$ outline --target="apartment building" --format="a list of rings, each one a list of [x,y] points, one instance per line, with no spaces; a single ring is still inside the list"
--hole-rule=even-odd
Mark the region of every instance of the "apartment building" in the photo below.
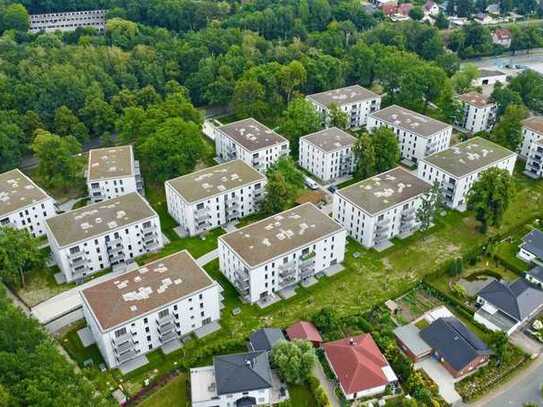
[[[336,127],[331,127],[302,137],[300,138],[299,159],[300,166],[313,174],[324,182],[329,182],[341,177],[349,175],[353,173],[355,166],[354,153],[353,149],[357,140],[355,137]]]
[[[74,31],[78,28],[93,28],[101,31],[105,31],[106,15],[106,10],[86,10],[84,11],[75,11],[54,13],[36,14],[30,15],[30,25],[29,30],[31,33],[63,31],[64,32]]]
[[[488,98],[477,92],[472,91],[458,96],[458,99],[462,105],[463,109],[463,115],[461,121],[457,124],[470,133],[476,133],[482,131],[489,131],[493,128],[496,118],[496,104],[492,102]]]
[[[390,246],[390,239],[398,236],[406,236],[418,229],[418,223],[416,217],[416,211],[421,206],[423,196],[431,190],[431,185],[401,167],[397,167],[337,191],[334,195],[333,210],[333,218],[345,228],[350,236],[368,248],[374,247],[378,248]]]
[[[53,256],[67,282],[80,281],[87,276],[109,267],[126,264],[134,258],[161,248],[163,244],[159,218],[157,214],[139,193],[131,193],[107,201],[93,204],[47,219],[46,224],[47,234]]]
[[[400,148],[401,157],[411,162],[416,163],[428,155],[447,149],[450,143],[452,132],[452,126],[442,122],[396,105],[392,105],[369,115],[367,128],[371,131],[376,128],[385,127],[392,129],[397,136]]]
[[[14,169],[0,174],[0,226],[10,226],[17,229],[26,229],[32,236],[36,237],[45,235],[45,220],[56,215],[55,200],[18,169]]]
[[[181,338],[199,329],[220,319],[221,299],[222,288],[197,264],[188,251],[184,250],[144,265],[135,270],[116,275],[98,284],[80,291],[84,316],[107,366],[113,368],[161,347],[165,352],[179,347]]]
[[[253,303],[273,297],[274,293],[312,277],[330,267],[343,261],[345,248],[346,233],[343,228],[312,204],[307,203],[252,224],[220,237],[218,245],[220,270],[237,289],[245,301]]]
[[[133,150],[131,145],[123,146],[94,149],[89,151],[88,167],[86,172],[87,184],[90,198],[92,202],[97,202],[118,197],[128,193],[137,192],[144,194],[143,181],[141,175],[139,163],[134,157]]]
[[[242,160],[235,160],[188,174],[165,182],[166,197],[169,214],[178,222],[184,232],[189,235],[196,235],[206,231],[223,225],[256,212],[264,195],[264,190],[267,180],[265,176]]]
[[[444,151],[432,155],[422,160],[418,168],[418,177],[430,183],[439,182],[443,189],[445,203],[450,207],[462,211],[466,209],[466,198],[471,188],[483,171],[495,167],[504,169],[513,174],[517,154],[484,138],[475,137],[462,143],[455,145]]]
[[[526,164],[524,173],[529,177],[537,179],[543,177],[543,117],[539,116],[525,119],[522,123],[522,141],[519,154],[522,158],[526,160]]]
[[[380,109],[381,100],[381,96],[359,85],[350,86],[309,95],[305,98],[311,102],[316,111],[321,115],[324,124],[328,126],[330,121],[329,116],[329,112],[330,106],[334,104],[338,106],[340,110],[346,113],[348,118],[348,128],[359,128],[366,125],[369,114]]]
[[[225,161],[240,159],[263,173],[278,160],[289,153],[289,143],[287,139],[262,124],[253,118],[249,118],[220,126],[215,129],[215,140],[217,155],[220,160]]]

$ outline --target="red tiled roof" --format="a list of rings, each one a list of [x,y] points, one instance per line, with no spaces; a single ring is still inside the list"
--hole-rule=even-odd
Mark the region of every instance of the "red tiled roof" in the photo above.
[[[494,31],[494,35],[500,40],[506,40],[511,38],[511,34],[510,30],[506,29],[497,29]]]
[[[398,8],[397,12],[402,15],[407,16],[408,16],[410,11],[413,7],[414,6],[410,3],[403,3],[398,6]]]
[[[395,13],[397,9],[397,5],[394,3],[387,3],[382,5],[382,11],[386,16],[391,15]]]
[[[324,351],[342,387],[347,394],[358,392],[385,385],[389,383],[382,369],[383,367],[388,366],[388,363],[378,348],[370,334],[366,334],[351,338],[346,338],[336,341],[324,344]]]
[[[315,326],[310,322],[304,321],[300,321],[288,327],[286,331],[287,335],[291,340],[296,339],[300,339],[321,343],[322,339],[319,332]]]

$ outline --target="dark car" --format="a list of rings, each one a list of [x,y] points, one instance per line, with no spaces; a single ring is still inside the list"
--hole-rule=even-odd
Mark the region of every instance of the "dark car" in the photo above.
[[[331,185],[327,188],[329,192],[334,193],[336,192],[338,188],[334,185]]]

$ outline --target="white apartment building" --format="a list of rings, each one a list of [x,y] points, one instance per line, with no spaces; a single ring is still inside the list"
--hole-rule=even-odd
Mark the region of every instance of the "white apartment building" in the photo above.
[[[300,138],[299,159],[300,166],[313,174],[324,182],[328,182],[338,178],[352,174],[355,168],[355,164],[353,148],[357,140],[355,137],[336,127],[331,127],[302,137]]]
[[[188,251],[184,250],[147,264],[135,270],[116,275],[98,284],[80,291],[84,316],[107,366],[114,368],[160,347],[166,353],[179,347],[181,338],[199,329],[220,319],[221,299],[222,288],[197,264]]]
[[[343,228],[312,204],[307,203],[257,222],[225,235],[220,236],[218,246],[220,270],[238,290],[245,301],[253,303],[273,297],[274,293],[311,277],[344,260],[346,233]]]
[[[421,206],[423,196],[430,191],[432,186],[401,167],[395,168],[339,190],[334,194],[333,211],[333,218],[345,228],[350,236],[368,248],[374,247],[383,248],[390,245],[390,240],[396,236],[405,237],[417,230],[419,225],[416,218],[416,211]]]
[[[185,233],[192,236],[223,225],[256,212],[265,193],[264,188],[267,181],[265,176],[242,160],[235,160],[188,174],[165,182],[165,187],[168,212],[178,223]]]
[[[470,133],[476,133],[482,131],[489,131],[493,128],[496,118],[496,104],[492,102],[488,98],[477,92],[470,92],[458,96],[458,99],[462,105],[463,109],[463,115],[461,121],[458,125]]]
[[[484,138],[475,137],[466,141],[453,146],[446,150],[432,155],[422,160],[418,168],[418,177],[432,184],[438,182],[442,185],[445,202],[449,207],[462,211],[466,209],[466,198],[471,188],[483,171],[495,167],[507,170],[511,175],[514,169],[517,154]]]
[[[530,117],[522,121],[522,140],[519,153],[520,157],[526,160],[534,143],[538,141],[543,139],[543,116],[533,116],[535,117]]]
[[[348,118],[348,128],[359,128],[366,125],[369,114],[380,109],[381,100],[381,96],[359,85],[354,85],[346,87],[327,91],[306,96],[306,99],[312,103],[315,109],[321,116],[325,125],[328,126],[329,122],[329,107],[334,104],[338,106],[340,110],[346,113]]]
[[[88,168],[86,172],[87,184],[90,198],[92,202],[98,202],[118,197],[128,193],[137,192],[144,194],[143,182],[138,161],[134,159],[133,149],[131,145],[123,146],[94,149],[89,151]]]
[[[0,226],[9,226],[18,229],[26,229],[32,236],[36,237],[45,235],[45,220],[56,215],[55,200],[18,169],[14,169],[0,174]]]
[[[240,159],[263,173],[278,160],[289,153],[289,143],[287,139],[262,124],[253,118],[249,118],[220,126],[215,129],[215,140],[217,155],[220,160],[225,161]]]
[[[524,174],[534,179],[538,179],[543,177],[543,138],[532,143],[526,163]]]
[[[136,193],[132,193],[103,202],[93,204],[47,219],[46,226],[48,238],[53,256],[67,282],[80,281],[85,277],[111,266],[123,265],[135,258],[149,252],[155,251],[161,248],[163,244],[159,218],[157,214],[142,196]]]
[[[105,31],[106,15],[106,10],[86,10],[84,11],[78,11],[38,14],[34,14],[30,15],[30,25],[29,30],[31,33],[48,32],[53,32],[58,31],[65,32],[74,31],[78,28],[93,28],[101,31]]]
[[[392,129],[398,139],[402,158],[415,163],[422,159],[426,156],[444,150],[449,147],[452,134],[452,126],[434,119],[396,105],[392,105],[369,115],[367,128],[371,131],[376,128],[385,127]]]

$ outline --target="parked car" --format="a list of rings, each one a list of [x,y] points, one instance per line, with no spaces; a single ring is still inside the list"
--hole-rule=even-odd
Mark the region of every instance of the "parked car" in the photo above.
[[[307,177],[304,177],[304,184],[309,188],[313,190],[315,190],[319,188],[319,184],[315,181],[309,177],[305,176]]]
[[[338,189],[337,186],[333,185],[331,185],[328,187],[328,191],[332,193],[335,193],[337,190]]]

